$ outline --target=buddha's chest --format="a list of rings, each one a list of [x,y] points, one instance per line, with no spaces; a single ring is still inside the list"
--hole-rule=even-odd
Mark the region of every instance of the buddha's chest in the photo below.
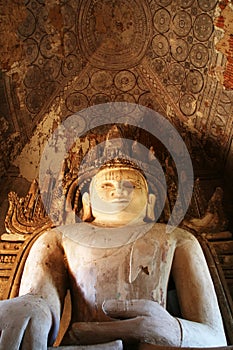
[[[119,299],[123,300],[138,299],[147,299],[156,301],[165,307],[166,299],[166,290],[173,258],[174,250],[166,241],[160,242],[150,237],[144,237],[127,245],[109,249],[104,248],[102,249],[81,246],[77,245],[75,249],[69,249],[68,244],[66,254],[69,264],[69,270],[71,277],[73,291],[84,303],[88,309],[98,309],[102,304],[104,300],[111,299]]]

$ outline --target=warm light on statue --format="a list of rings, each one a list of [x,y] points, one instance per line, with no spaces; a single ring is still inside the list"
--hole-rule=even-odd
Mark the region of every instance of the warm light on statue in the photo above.
[[[83,194],[84,217],[88,222],[64,226],[47,232],[37,239],[31,250],[25,266],[20,289],[20,297],[0,302],[1,317],[0,326],[4,331],[0,346],[11,343],[11,350],[16,343],[34,350],[45,349],[48,341],[51,345],[57,336],[62,308],[67,288],[70,288],[72,309],[71,322],[63,341],[65,345],[94,344],[95,350],[104,346],[108,349],[118,349],[119,343],[106,344],[116,340],[122,340],[126,349],[144,343],[174,346],[195,346],[199,347],[222,346],[226,344],[222,321],[214,289],[202,251],[193,235],[177,227],[170,233],[166,233],[166,225],[149,222],[147,214],[152,213],[155,200],[154,196],[149,193],[146,179],[136,166],[117,159],[101,169],[93,178],[88,191]],[[167,288],[170,272],[175,283],[180,307],[180,315],[176,318],[166,310],[168,292]],[[10,335],[14,327],[14,339]],[[12,317],[17,309],[17,318]],[[22,339],[22,332],[26,333]]]
[[[93,179],[90,186],[90,194],[85,193],[83,196],[85,202],[88,201],[91,206],[92,213],[95,218],[93,222],[95,225],[122,226],[134,223],[134,224],[142,222],[146,215],[148,200],[148,190],[146,180],[139,171],[132,169],[118,166],[120,167],[111,169],[107,168],[100,171]]]

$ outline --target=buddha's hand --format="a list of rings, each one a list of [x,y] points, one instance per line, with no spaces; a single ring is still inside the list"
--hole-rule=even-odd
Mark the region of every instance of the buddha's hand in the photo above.
[[[71,331],[73,340],[81,344],[88,344],[109,341],[117,339],[121,339],[129,343],[136,342],[145,342],[153,344],[163,345],[180,346],[181,340],[181,332],[178,320],[170,315],[163,307],[156,302],[148,300],[137,300],[123,301],[109,300],[103,303],[103,307],[104,313],[112,319],[108,322],[98,322],[78,323],[74,324]]]
[[[47,345],[48,337],[52,324],[52,314],[46,302],[38,296],[29,294],[7,300],[0,301],[0,350],[7,350],[5,349],[16,350],[20,349],[27,350],[47,350]]]

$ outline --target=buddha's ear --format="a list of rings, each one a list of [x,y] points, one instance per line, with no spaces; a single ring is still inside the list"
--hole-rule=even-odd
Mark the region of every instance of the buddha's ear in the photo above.
[[[92,214],[90,202],[90,197],[88,193],[86,191],[82,196],[83,211],[83,215],[82,220],[84,221],[88,221],[92,218]]]
[[[154,221],[155,219],[154,209],[155,205],[156,198],[155,194],[150,193],[148,197],[147,212],[147,217],[150,221]]]

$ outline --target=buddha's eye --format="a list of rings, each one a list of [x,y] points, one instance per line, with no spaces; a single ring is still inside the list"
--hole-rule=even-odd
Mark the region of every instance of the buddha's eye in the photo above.
[[[106,182],[101,184],[101,189],[105,189],[106,190],[114,188],[114,185],[110,182]]]
[[[124,187],[132,190],[135,189],[140,189],[142,187],[140,182],[138,181],[130,180],[132,181],[124,181]]]
[[[136,187],[135,184],[130,181],[124,181],[123,185],[124,187],[125,188],[130,189],[134,189]]]

